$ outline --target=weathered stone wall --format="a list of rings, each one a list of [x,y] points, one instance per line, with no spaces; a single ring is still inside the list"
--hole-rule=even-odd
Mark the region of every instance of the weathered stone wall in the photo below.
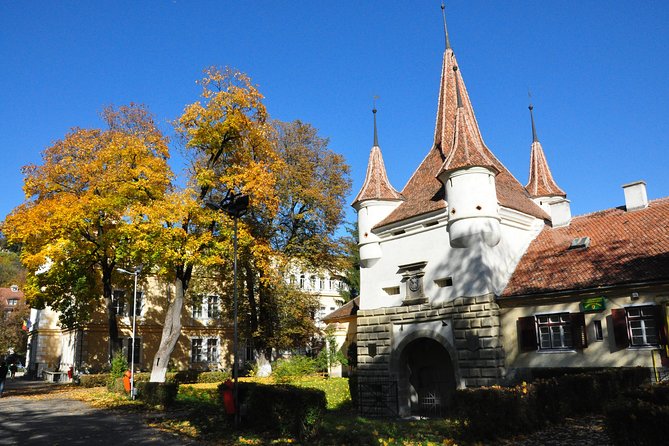
[[[412,325],[435,321],[442,321],[452,325],[454,346],[444,346],[451,354],[456,372],[456,381],[460,387],[473,387],[493,385],[501,383],[505,375],[505,358],[501,336],[499,307],[492,294],[483,296],[459,298],[439,305],[425,304],[383,308],[371,310],[360,310],[357,315],[358,376],[360,387],[359,399],[362,406],[374,404],[369,399],[379,397],[371,395],[368,386],[378,382],[384,385],[386,381],[397,381],[399,370],[393,370],[395,355],[401,355],[401,351],[393,352],[393,325],[400,325],[407,330],[411,330]],[[386,406],[392,406],[392,401],[386,401]],[[399,401],[400,408],[405,402]],[[404,394],[400,388],[399,395]]]

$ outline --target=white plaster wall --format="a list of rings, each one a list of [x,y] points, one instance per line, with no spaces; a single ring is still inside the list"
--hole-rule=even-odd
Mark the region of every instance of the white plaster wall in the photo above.
[[[423,284],[425,295],[431,303],[441,303],[463,296],[477,296],[492,292],[501,293],[515,267],[531,241],[543,227],[543,222],[535,219],[529,229],[507,223],[503,219],[501,227],[502,238],[499,244],[491,248],[481,242],[471,248],[451,248],[445,222],[425,228],[421,225],[415,231],[409,230],[404,234],[385,238],[381,235],[382,258],[371,267],[361,269],[361,297],[360,308],[364,310],[401,305],[405,295],[405,285],[397,271],[400,265],[423,261],[427,262]],[[439,287],[434,280],[452,277],[453,285],[449,287]],[[396,295],[389,295],[382,289],[400,286],[400,293]]]

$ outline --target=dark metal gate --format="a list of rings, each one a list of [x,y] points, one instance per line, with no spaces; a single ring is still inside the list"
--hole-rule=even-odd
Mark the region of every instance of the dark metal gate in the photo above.
[[[358,411],[361,416],[372,417],[399,417],[398,385],[397,381],[388,379],[369,379],[361,378],[358,383]]]

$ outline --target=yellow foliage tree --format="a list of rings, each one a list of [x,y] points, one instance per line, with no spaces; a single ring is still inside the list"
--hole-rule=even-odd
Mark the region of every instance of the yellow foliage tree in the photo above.
[[[11,212],[2,225],[2,230],[10,243],[22,245],[22,261],[29,271],[25,293],[29,303],[34,306],[49,305],[65,314],[61,321],[67,326],[74,326],[99,298],[101,287],[109,325],[109,360],[117,347],[118,331],[112,297],[112,282],[119,259],[127,249],[129,228],[134,224],[133,217],[142,215],[136,211],[162,198],[170,188],[172,175],[167,162],[169,156],[167,140],[157,128],[146,107],[133,104],[117,108],[109,107],[101,115],[107,126],[105,130],[76,128],[43,152],[41,165],[29,165],[23,168],[26,201]]]

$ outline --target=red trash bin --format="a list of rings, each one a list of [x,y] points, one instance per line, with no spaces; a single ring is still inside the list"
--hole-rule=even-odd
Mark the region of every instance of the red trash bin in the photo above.
[[[233,389],[234,391],[234,385],[230,379],[224,382],[223,387],[223,398],[224,406],[226,414],[231,415],[236,413]]]

